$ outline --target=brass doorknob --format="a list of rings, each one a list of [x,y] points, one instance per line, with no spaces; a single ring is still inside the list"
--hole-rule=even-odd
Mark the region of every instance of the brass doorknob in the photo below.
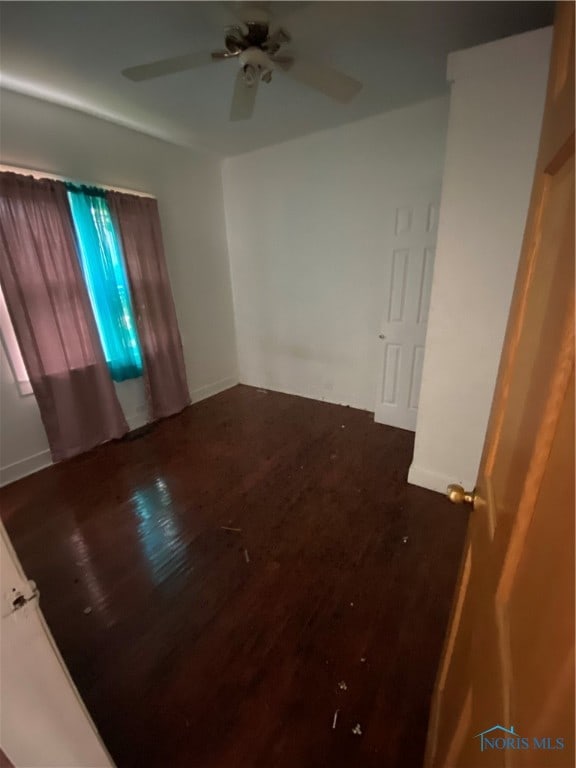
[[[445,493],[450,501],[455,504],[471,504],[473,507],[477,497],[476,490],[469,492],[465,491],[461,485],[457,484],[449,484]]]

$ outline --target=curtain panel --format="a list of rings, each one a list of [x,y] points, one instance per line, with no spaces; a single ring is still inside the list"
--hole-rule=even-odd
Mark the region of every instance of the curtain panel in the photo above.
[[[177,413],[190,404],[190,398],[180,335],[164,254],[159,214],[156,200],[117,192],[108,192],[107,196],[111,212],[121,238],[124,257],[129,280],[144,363],[144,380],[152,418],[156,419]]]
[[[8,309],[46,431],[53,459],[57,461],[88,450],[98,444],[125,434],[128,430],[107,366],[77,256],[65,186],[61,181],[43,180],[2,172],[0,178],[0,280]]]

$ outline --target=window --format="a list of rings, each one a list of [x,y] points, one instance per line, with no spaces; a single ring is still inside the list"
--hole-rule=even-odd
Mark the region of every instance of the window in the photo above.
[[[112,379],[117,382],[143,376],[142,353],[134,316],[128,279],[121,246],[103,189],[66,183],[78,258],[88,292],[101,343]],[[31,395],[33,391],[2,292],[0,287],[0,338],[16,385],[21,396]],[[25,174],[40,179],[47,177],[62,180],[59,176],[26,170]],[[0,165],[0,170],[22,174],[24,170],[16,167]],[[66,290],[65,286],[57,286],[62,290]]]
[[[117,382],[142,376],[142,356],[132,306],[127,275],[119,242],[107,202],[101,190],[91,188],[68,185],[68,196],[76,238],[78,255],[107,363],[113,380]]]
[[[29,378],[8,311],[2,291],[0,290],[0,326],[3,344],[8,361],[12,370],[13,376],[18,388],[20,395],[24,396],[32,394],[32,388]]]

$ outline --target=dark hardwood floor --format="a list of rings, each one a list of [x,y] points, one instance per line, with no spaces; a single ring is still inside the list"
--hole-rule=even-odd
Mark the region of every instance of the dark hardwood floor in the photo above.
[[[113,443],[1,489],[2,516],[28,576],[39,584],[42,608],[73,677],[119,768],[418,768],[422,763],[429,705],[465,534],[466,515],[439,495],[406,484],[413,443],[412,433],[375,424],[370,413],[239,385],[162,422],[141,439]],[[361,736],[351,731],[359,723]]]

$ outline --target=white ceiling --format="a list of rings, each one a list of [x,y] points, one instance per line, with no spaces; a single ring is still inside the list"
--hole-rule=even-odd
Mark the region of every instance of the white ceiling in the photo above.
[[[549,2],[453,2],[268,2],[274,24],[280,22],[293,38],[289,50],[319,59],[362,81],[365,87],[352,103],[342,106],[276,72],[272,83],[260,85],[255,113],[250,122],[229,123],[228,115],[237,63],[234,59],[147,82],[131,83],[119,73],[125,67],[194,51],[223,48],[223,28],[253,3],[197,2],[6,2],[0,4],[0,68],[3,86],[71,106],[178,143],[204,147],[225,155],[236,154],[356,120],[447,92],[445,77],[446,56],[450,52],[552,23],[553,5]]]

